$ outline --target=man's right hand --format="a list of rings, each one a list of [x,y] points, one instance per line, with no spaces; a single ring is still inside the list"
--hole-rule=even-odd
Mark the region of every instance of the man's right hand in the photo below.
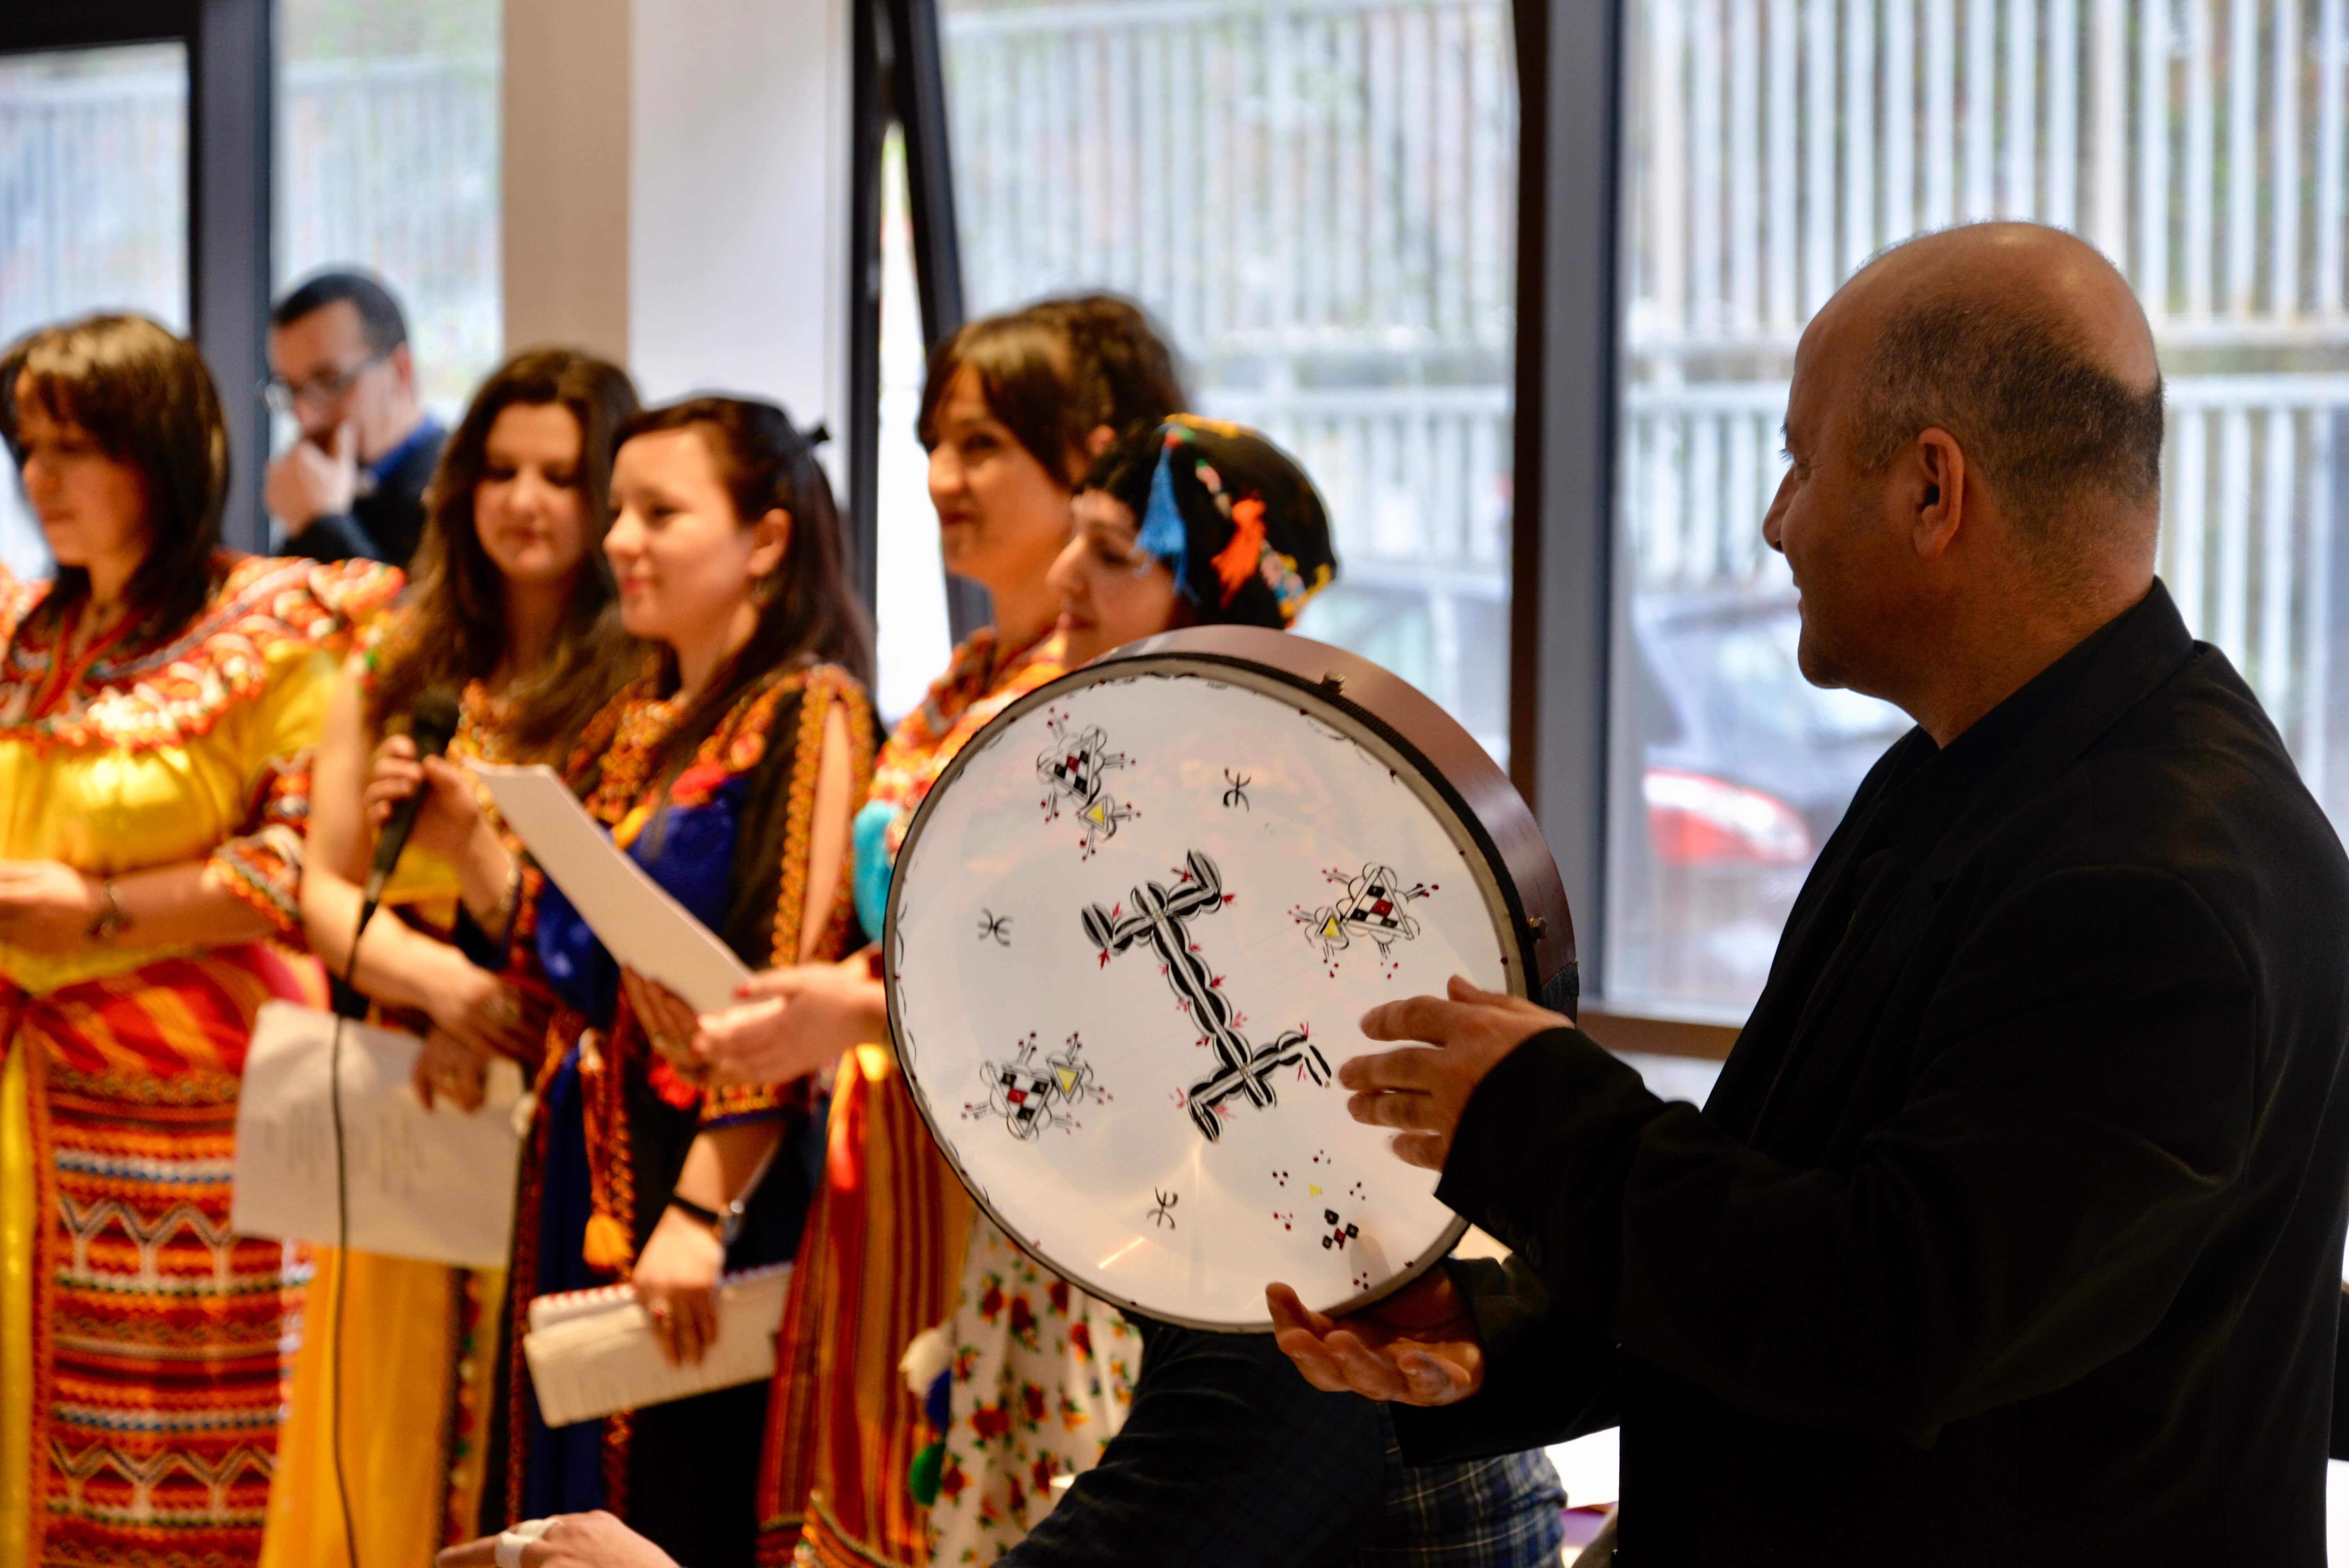
[[[318,518],[348,513],[357,497],[357,433],[348,422],[336,428],[324,447],[306,436],[300,438],[271,462],[264,480],[265,509],[284,524],[290,535],[298,535]]]
[[[1484,1348],[1466,1299],[1444,1268],[1438,1267],[1407,1288],[1360,1314],[1338,1320],[1307,1308],[1291,1286],[1275,1284],[1267,1292],[1278,1345],[1315,1387],[1330,1392],[1350,1391],[1369,1398],[1420,1406],[1442,1406],[1467,1398],[1482,1386],[1485,1368]]]

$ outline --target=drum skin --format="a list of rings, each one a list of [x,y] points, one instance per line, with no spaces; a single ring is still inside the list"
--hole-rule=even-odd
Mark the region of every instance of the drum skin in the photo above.
[[[1578,995],[1572,925],[1556,866],[1530,815],[1502,772],[1453,718],[1407,683],[1353,655],[1287,633],[1223,626],[1184,630],[1130,645],[1021,698],[971,740],[925,799],[897,860],[882,944],[892,1033],[916,1104],[950,1165],[1004,1232],[1054,1271],[1131,1313],[1206,1329],[1265,1331],[1264,1284],[1288,1282],[1318,1310],[1357,1311],[1407,1284],[1449,1252],[1466,1226],[1433,1199],[1434,1176],[1393,1159],[1386,1132],[1351,1121],[1334,1068],[1371,1047],[1357,1026],[1367,1006],[1441,987],[1451,973],[1571,1013]]]

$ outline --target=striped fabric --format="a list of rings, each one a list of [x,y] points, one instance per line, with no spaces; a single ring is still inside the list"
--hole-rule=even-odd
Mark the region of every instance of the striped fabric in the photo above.
[[[823,1190],[812,1208],[781,1337],[760,1497],[761,1563],[917,1565],[928,1563],[926,1510],[916,1502],[905,1480],[916,1448],[929,1439],[896,1364],[905,1346],[947,1314],[960,1263],[948,1243],[968,1234],[971,1202],[930,1140],[891,1054],[883,1047],[865,1045],[843,1057],[829,1120]]]
[[[169,960],[37,997],[0,993],[0,1043],[25,1057],[35,1193],[31,1367],[30,1503],[26,1559],[57,1568],[209,1568],[252,1563],[257,1557],[301,1301],[303,1266],[283,1243],[234,1239],[228,1229],[237,1079],[255,1012],[273,997],[323,1003],[315,965],[259,945]]]

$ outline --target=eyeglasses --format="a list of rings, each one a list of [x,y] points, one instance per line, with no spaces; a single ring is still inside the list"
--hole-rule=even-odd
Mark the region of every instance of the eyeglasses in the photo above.
[[[367,369],[388,359],[391,349],[374,353],[347,370],[320,372],[295,385],[274,377],[263,381],[261,390],[270,407],[279,414],[290,414],[300,408],[324,410],[336,405]]]

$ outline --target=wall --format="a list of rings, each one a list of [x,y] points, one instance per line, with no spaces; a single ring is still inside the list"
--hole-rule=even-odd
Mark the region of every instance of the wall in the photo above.
[[[647,399],[667,400],[700,388],[746,392],[781,401],[798,420],[844,424],[849,31],[846,0],[506,0],[504,47],[504,307],[508,346],[570,341],[624,357]]]

